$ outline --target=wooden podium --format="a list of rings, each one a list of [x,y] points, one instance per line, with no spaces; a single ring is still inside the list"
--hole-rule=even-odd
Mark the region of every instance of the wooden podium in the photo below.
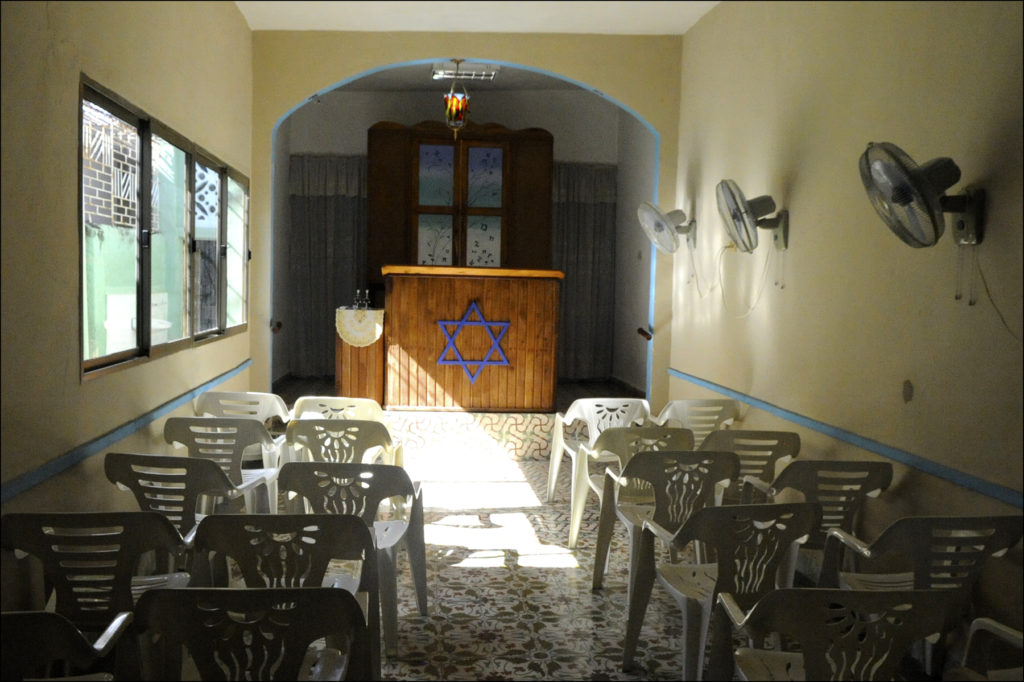
[[[385,339],[386,343],[384,404],[389,408],[497,412],[554,412],[557,380],[556,355],[560,284],[564,276],[561,271],[419,266],[383,266],[385,283]]]
[[[371,398],[382,404],[384,399],[383,383],[384,367],[383,310],[357,310],[343,308],[336,310],[336,358],[335,389],[337,396]]]

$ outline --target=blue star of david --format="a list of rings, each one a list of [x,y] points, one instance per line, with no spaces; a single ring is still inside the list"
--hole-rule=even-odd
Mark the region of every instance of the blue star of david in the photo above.
[[[458,365],[462,367],[473,384],[486,365],[508,366],[509,363],[500,345],[500,341],[508,330],[510,322],[495,322],[485,320],[476,302],[472,301],[460,320],[441,320],[437,322],[446,338],[446,344],[437,361],[438,365]],[[464,360],[456,344],[456,339],[463,329],[469,326],[483,327],[491,340],[491,346],[482,360]],[[454,353],[454,359],[447,359],[449,352]],[[475,314],[476,320],[470,318]],[[496,355],[499,359],[492,359]],[[471,370],[472,365],[476,368]]]

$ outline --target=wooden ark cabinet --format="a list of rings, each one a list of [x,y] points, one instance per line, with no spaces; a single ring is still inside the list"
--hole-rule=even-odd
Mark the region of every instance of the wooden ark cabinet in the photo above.
[[[383,265],[411,265],[543,269],[551,268],[552,134],[539,128],[512,130],[500,125],[467,123],[457,136],[441,121],[428,121],[410,127],[388,121],[375,124],[368,130],[368,202],[367,273],[370,287],[383,294]]]

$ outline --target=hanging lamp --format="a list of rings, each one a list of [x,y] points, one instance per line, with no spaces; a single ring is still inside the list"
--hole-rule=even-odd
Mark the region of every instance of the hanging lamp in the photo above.
[[[445,109],[445,115],[447,126],[453,130],[453,136],[457,138],[458,131],[464,127],[468,110],[469,96],[464,86],[460,81],[459,68],[464,59],[452,59],[456,66],[455,72],[449,92],[444,95]],[[456,86],[461,87],[461,92],[456,92]]]

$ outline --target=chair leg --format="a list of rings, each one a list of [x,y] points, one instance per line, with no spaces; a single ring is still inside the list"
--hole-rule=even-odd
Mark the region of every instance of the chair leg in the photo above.
[[[397,584],[396,561],[394,547],[378,551],[378,561],[381,617],[385,652],[387,656],[392,657],[397,654]]]
[[[406,547],[416,594],[418,610],[421,616],[428,616],[427,591],[427,582],[425,548],[423,508],[421,497],[417,497],[413,503],[407,535]]]
[[[597,590],[603,588],[603,578],[608,566],[609,550],[616,514],[614,509],[615,505],[614,482],[606,476],[600,511],[599,521],[595,553],[592,586],[592,590]]]
[[[631,580],[632,584],[630,588],[631,598],[628,602],[628,616],[623,648],[623,671],[629,672],[634,666],[634,656],[656,575],[654,548],[654,534],[647,530],[641,531],[637,565]]]
[[[683,598],[680,605],[683,616],[683,644],[682,649],[683,669],[682,680],[702,680],[704,652],[702,644],[705,640],[706,628],[702,615],[703,609],[698,600]]]
[[[558,433],[561,427],[556,422],[550,453],[549,470],[547,484],[547,503],[553,502],[561,460],[563,455],[562,439]]]
[[[629,549],[628,581],[627,586],[627,606],[632,598],[632,592],[634,584],[634,576],[637,565],[640,559],[640,543],[641,539],[640,528],[633,526],[627,525],[627,530]]]
[[[577,545],[579,532],[590,486],[588,480],[588,464],[586,454],[576,453],[572,458],[572,469],[570,521],[568,548],[575,549]]]

